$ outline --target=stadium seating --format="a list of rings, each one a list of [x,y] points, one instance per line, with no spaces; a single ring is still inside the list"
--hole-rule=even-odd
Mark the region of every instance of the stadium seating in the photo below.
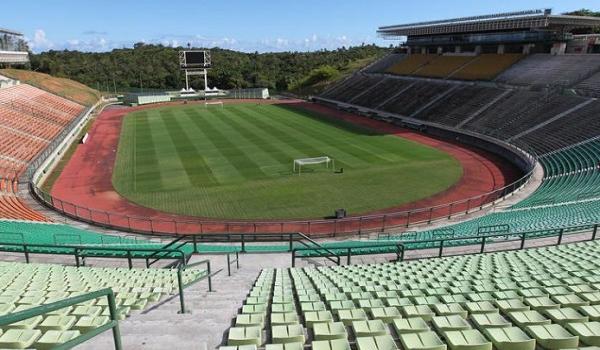
[[[468,256],[457,256],[388,264],[355,265],[336,267],[315,267],[284,269],[264,269],[257,278],[226,337],[228,346],[251,345],[259,346],[282,343],[291,348],[301,348],[308,343],[315,349],[325,348],[348,349],[351,342],[359,349],[412,349],[521,349],[533,350],[538,346],[545,349],[573,348],[599,345],[600,329],[598,303],[599,286],[596,272],[600,265],[600,242],[593,241],[562,246]],[[258,322],[245,322],[253,316]]]
[[[563,55],[534,54],[526,57],[505,71],[496,78],[497,82],[519,85],[551,85],[570,86],[579,82],[587,78],[594,73],[600,70],[600,61],[596,55],[567,54]]]
[[[90,292],[111,287],[115,293],[119,319],[125,318],[134,310],[142,310],[157,302],[162,298],[176,293],[178,289],[177,271],[170,269],[134,269],[112,268],[68,267],[57,265],[31,264],[0,262],[0,316]],[[109,311],[106,299],[102,298],[79,304],[5,326],[0,333],[0,348],[27,349],[49,349],[109,322]],[[206,275],[205,270],[185,270],[183,274],[183,283],[187,284]]]
[[[0,181],[4,184],[0,186],[0,218],[40,221],[46,221],[45,217],[29,208],[18,198],[17,189],[17,178],[26,167],[41,151],[45,149],[58,134],[84,110],[83,106],[26,84],[21,84],[0,90],[0,139],[4,141],[0,145],[0,169],[10,169],[10,172],[3,172],[0,176]]]
[[[451,88],[450,84],[434,82],[424,82],[418,81],[407,89],[384,104],[380,108],[382,110],[406,116],[410,116],[421,108],[435,99],[441,94],[444,93]]]
[[[450,126],[456,126],[482,109],[492,101],[500,96],[508,90],[506,90],[490,87],[474,86],[465,85],[451,92],[447,96],[417,115],[417,118]]]
[[[492,80],[504,71],[524,57],[522,54],[481,54],[466,65],[449,76],[450,79],[469,80]]]
[[[424,77],[439,78],[444,78],[448,77],[458,70],[465,66],[475,59],[475,56],[449,55],[442,55],[437,57],[423,66],[412,74]]]
[[[543,126],[521,137],[517,141],[527,144],[534,148],[540,154],[544,154],[575,144],[580,143],[600,135],[600,119],[597,117],[600,112],[600,101],[592,101],[591,103],[565,117],[559,119]]]
[[[344,102],[348,102],[374,84],[383,79],[380,77],[364,75],[359,73],[349,78],[345,82],[341,83],[342,86],[343,87],[324,92],[324,97],[331,98],[340,101]]]
[[[464,125],[463,128],[485,134],[492,135],[500,139],[507,139],[531,128],[546,120],[569,110],[577,106],[585,101],[585,99],[575,96],[542,93],[531,91],[515,91],[493,105],[478,116]]]
[[[421,54],[412,54],[407,57],[403,60],[395,64],[388,68],[386,72],[389,73],[399,75],[410,75],[414,73],[419,69],[425,65],[433,61],[439,55]]]
[[[376,108],[381,104],[396,94],[402,91],[416,82],[414,80],[399,78],[401,77],[385,78],[377,87],[366,91],[352,100],[352,103],[370,108]]]
[[[600,72],[597,72],[592,76],[576,85],[575,88],[579,94],[586,96],[593,97],[597,98],[600,97]]]
[[[392,53],[388,55],[370,65],[364,69],[364,72],[369,73],[383,73],[389,68],[393,65],[396,64],[408,56],[404,54]]]

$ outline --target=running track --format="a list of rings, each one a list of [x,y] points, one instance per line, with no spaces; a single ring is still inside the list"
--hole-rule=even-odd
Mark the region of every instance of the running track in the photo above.
[[[156,233],[167,233],[190,234],[201,232],[236,232],[241,233],[264,232],[302,232],[316,235],[357,231],[361,229],[375,229],[406,224],[407,220],[412,223],[425,220],[429,217],[443,217],[449,215],[449,208],[444,208],[407,215],[393,215],[389,213],[434,206],[481,195],[502,187],[516,180],[520,173],[513,165],[501,158],[486,152],[448,141],[435,138],[386,123],[343,112],[323,106],[299,101],[287,101],[295,106],[318,112],[330,118],[338,118],[434,147],[455,157],[463,166],[463,176],[458,182],[448,189],[431,197],[407,204],[378,211],[372,214],[389,214],[384,218],[380,217],[360,220],[356,219],[333,221],[316,220],[310,224],[305,221],[263,222],[243,221],[237,223],[170,214],[137,205],[120,196],[113,188],[111,180],[123,117],[128,113],[135,110],[154,107],[119,108],[109,107],[100,114],[91,129],[87,143],[79,146],[53,187],[54,206],[65,213],[90,221],[124,229]],[[475,200],[468,204],[471,208],[492,201],[498,197],[491,196]],[[467,203],[453,207],[453,213],[467,210]]]

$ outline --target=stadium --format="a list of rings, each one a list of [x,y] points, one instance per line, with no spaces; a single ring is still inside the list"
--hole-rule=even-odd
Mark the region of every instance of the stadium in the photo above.
[[[142,89],[142,75],[131,78],[141,89],[117,89],[116,79],[95,85],[52,72],[53,65],[31,53],[23,33],[0,28],[0,118],[0,349],[71,349],[372,350],[550,350],[600,347],[600,162],[600,14],[557,14],[547,8],[464,17],[379,26],[372,31],[395,44],[334,79],[320,81],[307,93],[240,84],[228,89],[214,87],[228,65],[221,50],[187,46],[169,49],[178,89]]]

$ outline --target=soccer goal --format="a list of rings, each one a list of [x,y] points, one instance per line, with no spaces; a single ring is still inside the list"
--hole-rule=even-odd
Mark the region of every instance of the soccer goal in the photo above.
[[[208,108],[212,106],[220,106],[222,109],[224,106],[224,105],[222,101],[215,101],[213,102],[205,102],[204,104],[205,108]]]
[[[322,156],[322,157],[295,159],[293,162],[293,173],[301,174],[302,168],[304,166],[310,165],[325,164],[326,168],[332,167],[332,170],[335,170],[335,163],[333,159],[327,156]]]

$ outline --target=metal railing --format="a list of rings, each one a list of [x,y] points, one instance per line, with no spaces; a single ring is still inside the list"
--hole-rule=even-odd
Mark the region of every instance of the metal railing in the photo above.
[[[81,303],[91,300],[103,297],[107,297],[110,318],[109,322],[80,335],[51,349],[56,350],[70,349],[112,328],[114,347],[117,350],[122,350],[121,338],[118,321],[118,316],[114,292],[109,288],[100,290],[77,296],[14,313],[0,316],[0,327],[6,326],[18,322],[34,317],[75,305]]]
[[[133,269],[133,260],[138,259],[142,259],[146,260],[146,268],[150,267],[148,261],[150,256],[155,256],[156,252],[164,254],[160,259],[169,259],[179,261],[177,268],[178,290],[180,302],[180,312],[185,313],[184,289],[207,278],[209,291],[212,291],[212,278],[213,274],[209,260],[204,260],[191,264],[187,264],[186,259],[187,255],[183,251],[174,249],[132,248],[100,247],[81,245],[60,245],[19,243],[11,242],[0,242],[0,251],[9,252],[22,252],[25,257],[26,263],[30,263],[30,255],[34,254],[47,255],[72,255],[75,259],[76,267],[85,266],[85,257],[102,258],[125,258],[128,262],[129,269]],[[206,265],[206,274],[184,285],[183,280],[183,273],[187,270],[198,265]]]
[[[136,233],[151,234],[185,235],[223,233],[255,233],[284,234],[290,232],[301,232],[314,237],[334,237],[339,235],[354,234],[368,232],[380,232],[401,227],[408,227],[436,221],[450,219],[457,216],[464,215],[479,211],[499,200],[503,200],[516,190],[528,183],[533,170],[511,184],[484,194],[440,205],[429,207],[389,213],[357,216],[340,219],[292,220],[272,221],[236,221],[199,219],[195,220],[177,219],[157,219],[139,216],[135,216],[91,208],[57,198],[37,187],[34,183],[30,183],[30,189],[33,194],[42,204],[70,218],[102,227]]]
[[[336,260],[331,260],[339,266],[341,262],[340,258],[345,255],[346,259],[346,263],[351,265],[351,257],[358,255],[371,255],[378,254],[395,253],[398,261],[403,261],[404,253],[405,248],[403,242],[391,242],[389,243],[370,243],[372,244],[358,243],[352,245],[341,247],[320,248],[318,247],[302,247],[292,249],[292,267],[295,267],[296,258],[312,258],[316,257],[331,258],[336,258]]]

